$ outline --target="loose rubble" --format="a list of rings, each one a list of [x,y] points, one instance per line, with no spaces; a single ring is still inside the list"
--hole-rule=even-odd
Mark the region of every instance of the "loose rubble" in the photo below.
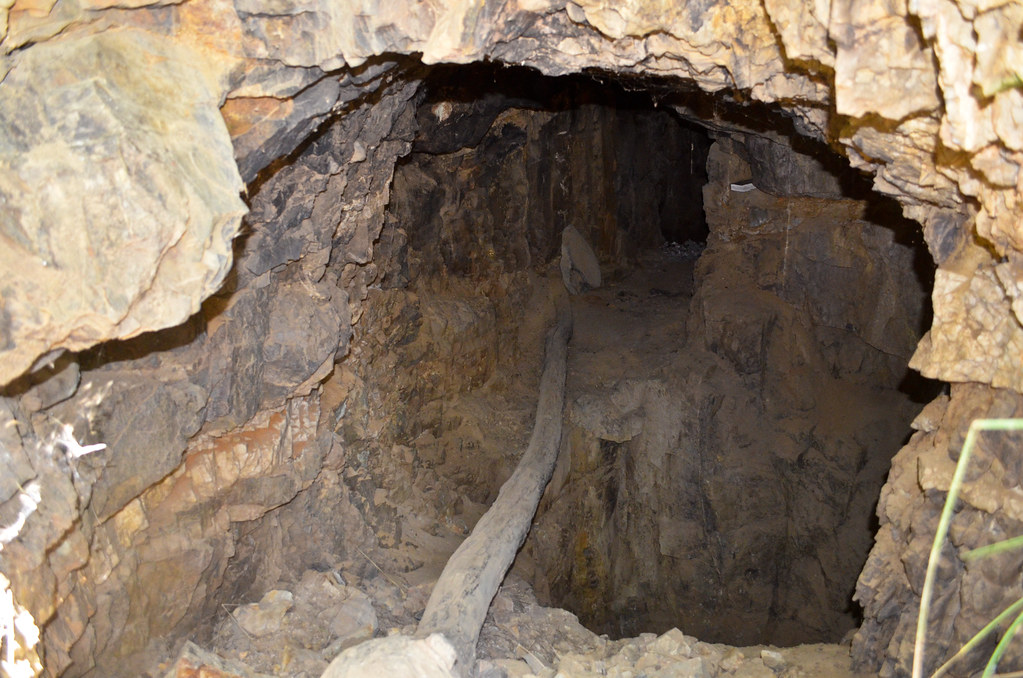
[[[703,642],[676,629],[614,641],[586,630],[570,612],[539,605],[530,586],[514,575],[507,579],[493,601],[479,642],[478,678],[857,678],[868,675],[851,671],[848,645],[817,644],[785,648],[761,646],[739,648]],[[345,572],[343,567],[336,571],[307,570],[293,586],[293,592],[277,588],[257,603],[240,607],[220,622],[209,650],[188,642],[161,678],[187,678],[198,668],[216,669],[221,678],[261,678],[270,674],[282,678],[318,678],[335,655],[370,638],[411,636],[425,600],[406,586],[401,575],[383,575],[364,580]],[[238,610],[248,610],[247,615],[274,618],[275,622],[255,629],[240,621]],[[278,618],[282,599],[292,603],[286,614]],[[388,621],[379,626],[376,619]]]

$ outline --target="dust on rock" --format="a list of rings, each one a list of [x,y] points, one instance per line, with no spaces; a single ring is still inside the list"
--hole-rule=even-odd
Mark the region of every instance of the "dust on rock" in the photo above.
[[[700,678],[861,678],[865,675],[852,672],[847,645],[809,645],[787,648],[760,646],[740,648],[702,642],[674,628],[660,635],[649,633],[615,642],[586,630],[572,613],[539,605],[529,584],[514,575],[509,577],[496,595],[479,640],[477,675],[481,678],[659,678],[677,677]],[[317,678],[336,654],[374,636],[412,635],[426,598],[403,580],[416,575],[379,574],[367,580],[343,573],[343,568],[325,571],[308,570],[292,585],[293,592],[278,588],[259,602],[240,607],[221,621],[209,651],[187,642],[164,678],[182,678],[199,669],[220,671],[216,675],[232,678],[260,678],[271,675],[286,678]],[[272,620],[257,627],[243,623],[239,617],[256,615]],[[285,614],[276,615],[283,598],[291,602]],[[426,594],[433,583],[426,582]]]

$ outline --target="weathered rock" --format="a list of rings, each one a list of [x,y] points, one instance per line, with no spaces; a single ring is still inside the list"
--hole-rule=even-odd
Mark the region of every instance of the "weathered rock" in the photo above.
[[[191,678],[198,676],[213,678],[265,678],[267,674],[257,673],[247,666],[237,661],[228,661],[217,655],[203,649],[191,642],[187,641],[172,666],[163,678]]]
[[[281,626],[284,616],[293,605],[294,596],[290,591],[282,590],[271,590],[266,593],[259,602],[238,607],[232,613],[237,622],[246,633],[258,638],[277,632]]]
[[[930,406],[918,432],[896,456],[878,505],[879,529],[876,542],[857,584],[856,597],[864,607],[865,621],[853,641],[854,659],[884,676],[906,675],[911,667],[920,592],[933,537],[955,463],[970,423],[978,417],[1020,417],[1023,413],[1023,398],[1009,390],[991,391],[977,385],[953,385],[950,398],[942,397]],[[999,612],[1023,594],[1018,574],[1020,555],[1015,552],[964,566],[963,552],[1020,533],[1023,523],[1017,487],[1021,470],[1018,460],[1019,433],[994,432],[981,435],[960,495],[962,506],[951,523],[948,542],[943,550],[928,629],[925,671],[933,671]],[[978,651],[956,665],[951,675],[970,676],[986,662],[986,654]],[[1023,661],[1018,651],[1010,648],[998,667],[1009,672]]]
[[[753,181],[758,189],[778,195],[826,198],[843,198],[837,158],[830,158],[829,168],[808,152],[797,152],[783,139],[775,140],[755,135],[748,135],[745,143]],[[828,151],[818,148],[815,155],[828,157]],[[850,171],[846,169],[844,173],[847,177]]]
[[[651,70],[659,74],[685,78],[710,91],[733,85],[750,90],[757,99],[784,101],[805,128],[823,136],[827,126],[823,110],[830,99],[838,102],[838,110],[858,116],[841,136],[854,160],[879,176],[878,189],[901,196],[907,208],[927,224],[948,220],[948,215],[933,207],[951,201],[963,206],[965,196],[977,195],[982,207],[977,217],[978,231],[1003,252],[1016,246],[1012,177],[1017,175],[1020,142],[1012,113],[1021,94],[1007,79],[1006,60],[987,56],[973,63],[971,53],[1013,54],[1013,31],[1003,29],[1019,19],[1010,9],[961,13],[955,2],[937,0],[926,7],[898,7],[894,13],[864,4],[838,7],[830,13],[800,11],[785,3],[734,3],[678,13],[653,12],[640,6],[624,10],[597,2],[489,7],[484,20],[459,6],[440,6],[357,18],[325,9],[254,11],[255,6],[218,7],[210,13],[239,14],[238,30],[197,39],[223,53],[263,60],[240,69],[253,77],[237,79],[233,119],[280,119],[282,143],[270,142],[277,131],[262,132],[243,144],[246,155],[262,146],[277,148],[246,166],[246,177],[270,160],[270,155],[294,147],[303,132],[347,95],[333,93],[334,82],[317,74],[347,64],[352,67],[381,52],[422,52],[427,60],[468,61],[486,54],[560,73],[595,66],[626,71]],[[46,38],[85,20],[83,13],[62,4],[49,13],[14,7],[4,13],[9,29],[4,45],[7,51],[39,40],[44,51]],[[991,183],[981,182],[953,162],[932,152],[942,120],[946,121],[943,144],[975,155],[974,167]],[[938,54],[937,73],[914,29],[914,17],[919,17],[925,39],[933,39]],[[866,112],[878,112],[899,122],[893,130],[875,123]],[[374,62],[365,71],[344,76],[357,84],[360,76],[379,77],[381,66]],[[942,119],[936,110],[935,82],[950,106]],[[993,105],[981,107],[969,88],[977,83]],[[867,143],[901,149],[895,153],[864,152]],[[143,26],[154,20],[147,9],[130,16]],[[834,85],[815,64],[836,65]],[[181,12],[183,28],[199,30],[188,12]],[[786,57],[810,65],[809,71],[787,67]],[[301,40],[277,39],[301,31],[312,38]],[[783,56],[770,22],[781,29]],[[283,109],[265,115],[264,104]]]
[[[934,377],[1020,390],[1019,331],[1023,241],[1018,194],[1023,152],[1023,96],[1016,73],[1021,15],[1014,2],[995,7],[960,1],[808,3],[790,0],[703,2],[665,10],[659,3],[559,2],[392,4],[385,11],[360,13],[328,3],[200,2],[179,3],[0,0],[0,179],[3,289],[0,307],[0,383],[7,383],[62,346],[77,350],[112,337],[129,337],[184,321],[223,281],[230,264],[229,244],[244,208],[219,105],[246,181],[329,119],[338,155],[303,178],[322,196],[313,216],[291,221],[258,244],[272,250],[208,305],[193,348],[174,352],[178,367],[144,365],[148,374],[173,374],[170,407],[180,418],[161,427],[171,447],[120,463],[145,469],[141,483],[122,477],[116,497],[99,485],[95,503],[123,504],[153,474],[172,465],[180,437],[194,428],[201,399],[220,429],[244,425],[255,412],[314,389],[348,347],[347,336],[384,271],[405,280],[448,261],[423,248],[424,267],[373,262],[395,158],[409,149],[413,83],[400,84],[393,54],[422,54],[426,63],[490,59],[533,66],[549,74],[576,72],[658,76],[631,82],[671,99],[680,84],[722,94],[705,105],[759,116],[743,99],[776,103],[798,130],[842,148],[855,166],[873,175],[876,189],[899,199],[907,216],[919,220],[939,269],[934,330],[914,362]],[[6,430],[0,489],[14,515],[26,495],[16,485],[36,477],[47,494],[5,553],[5,572],[40,625],[57,611],[44,640],[54,673],[75,655],[80,673],[98,656],[139,648],[151,632],[137,614],[162,601],[141,586],[132,590],[130,605],[118,589],[138,562],[132,535],[149,519],[140,503],[131,502],[94,534],[90,517],[94,460],[80,461],[73,481],[64,456],[23,444],[54,403],[68,404],[71,374],[41,383],[18,404],[18,435]],[[541,219],[502,221],[521,196],[512,194],[473,241],[476,202],[419,231],[406,229],[410,241],[439,232],[451,258],[480,278],[485,272],[521,270],[548,261],[564,222],[541,210]],[[892,355],[836,348],[826,363],[848,376],[872,359],[893,376],[911,326],[883,302],[844,330]],[[810,370],[773,341],[757,342],[767,325],[754,323],[750,334],[716,343],[729,363],[748,376],[761,358],[751,348],[764,346],[769,363]],[[538,144],[570,159],[554,162],[550,178],[589,182],[591,143],[560,143],[568,122],[550,127]],[[753,191],[742,225],[759,222],[772,258],[786,269],[785,220]],[[887,566],[875,571],[900,582],[902,549],[916,567],[920,537],[898,530],[878,537]],[[188,587],[200,591],[194,562],[209,566],[205,581],[216,581],[234,546],[221,542],[181,557]],[[300,482],[250,483],[261,503],[230,505],[234,517],[255,516],[302,485],[314,471],[303,467]],[[585,235],[610,259],[621,257],[619,224],[608,218]],[[819,319],[818,296],[798,294],[767,265],[756,283],[783,288],[786,303],[807,303]],[[361,391],[352,387],[351,412],[371,413],[357,427],[374,437],[386,424],[376,402],[355,402]],[[519,154],[521,135],[512,128],[486,145],[491,157]],[[458,171],[496,186],[520,186],[522,177],[511,162],[494,175]],[[902,639],[887,645],[885,631],[863,644],[875,656],[905,653]],[[798,271],[803,283],[816,284],[827,277],[814,250]],[[263,353],[241,346],[271,330],[273,366],[264,372]],[[806,328],[788,321],[775,334],[795,338],[801,351],[811,344]],[[72,573],[87,559],[91,581],[110,582],[98,597]],[[514,291],[496,305],[495,318],[530,298]],[[803,408],[821,402],[820,394],[791,392],[784,396]],[[191,530],[225,529],[225,522],[184,519]],[[893,279],[870,288],[882,301],[903,282]],[[743,327],[719,315],[712,336]],[[292,305],[305,282],[315,287],[311,302]],[[453,172],[439,165],[423,174],[443,183]],[[547,237],[518,239],[513,221]],[[181,516],[197,510],[181,485]],[[283,200],[304,179],[297,175],[273,200]],[[130,607],[132,638],[117,646]],[[323,430],[344,419],[341,398]],[[839,276],[851,286],[862,282],[843,264]],[[146,567],[143,579],[157,590],[162,580]],[[424,421],[470,427],[431,413]],[[188,602],[166,600],[173,619]],[[986,252],[969,252],[975,231]],[[612,214],[608,202],[593,206],[593,213]],[[308,339],[329,342],[331,346],[300,347]],[[223,328],[235,318],[250,330]],[[888,614],[880,601],[870,614]],[[311,323],[293,334],[291,323]]]
[[[515,271],[551,260],[557,254],[563,229],[572,224],[604,261],[622,261],[634,249],[659,246],[665,239],[703,238],[704,226],[698,191],[708,140],[704,134],[682,125],[668,113],[617,110],[614,104],[634,101],[626,91],[604,91],[578,79],[556,90],[533,74],[480,67],[472,69],[467,77],[486,91],[502,82],[515,93],[529,84],[531,91],[520,96],[493,96],[478,107],[483,121],[494,119],[485,135],[475,125],[462,135],[449,132],[452,118],[461,121],[469,114],[458,103],[467,93],[441,77],[426,80],[429,97],[418,115],[425,143],[416,142],[417,153],[395,173],[395,191],[405,195],[418,194],[417,200],[395,201],[389,220],[398,227],[416,223],[409,231],[409,244],[420,256],[410,264],[411,275],[433,275],[445,270],[480,278],[487,271]],[[576,110],[562,110],[565,98],[580,102]],[[459,148],[479,136],[479,145],[458,152]],[[550,163],[531,164],[541,154],[553,159]]]
[[[1009,388],[1023,393],[1023,375],[1014,368],[1023,352],[1023,325],[1012,309],[1013,299],[1008,295],[995,270],[989,263],[973,264],[979,259],[987,259],[987,254],[976,247],[963,265],[941,267],[936,271],[933,294],[935,313],[931,328],[920,344],[909,365],[926,376],[952,382],[980,381],[998,388]],[[961,341],[965,332],[973,339],[968,342]]]
[[[416,640],[402,635],[378,639],[361,644],[342,653],[330,663],[322,678],[368,678],[385,675],[400,675],[412,678],[452,678],[457,675],[453,670],[456,657],[455,650],[441,634],[437,633]]]
[[[377,616],[369,598],[355,590],[335,611],[329,623],[330,631],[335,639],[334,643],[338,648],[343,650],[356,645],[373,637],[377,629],[378,623]]]
[[[199,429],[204,420],[207,392],[200,386],[158,371],[145,371],[137,369],[127,370],[114,369],[88,373],[83,383],[82,395],[50,411],[49,415],[60,421],[75,422],[81,413],[86,413],[89,419],[80,421],[78,431],[80,440],[95,440],[107,444],[107,449],[94,455],[96,461],[103,460],[103,469],[92,490],[91,508],[100,519],[107,519],[132,499],[178,467],[188,441]],[[98,403],[90,407],[86,404],[94,392],[101,395]]]
[[[724,146],[711,148],[706,207],[712,237],[696,268],[696,292],[690,304],[683,263],[652,262],[580,308],[572,362],[566,473],[552,493],[525,550],[537,564],[536,588],[549,587],[552,600],[577,612],[590,627],[616,636],[676,624],[707,640],[745,643],[835,639],[853,626],[844,597],[870,547],[869,507],[916,407],[899,389],[922,320],[926,291],[908,268],[916,253],[902,243],[899,220],[866,221],[862,202],[775,197],[762,192],[736,193],[727,189],[733,176],[749,176],[749,167]],[[901,263],[874,269],[867,262],[880,260]],[[879,301],[863,305],[863,290]],[[832,489],[826,494],[811,489],[821,484]]]
[[[571,226],[567,226],[562,233],[560,268],[565,286],[571,294],[579,294],[601,286],[601,274],[598,260],[591,247],[577,230]]]
[[[80,351],[106,339],[130,337],[183,322],[222,283],[231,264],[230,242],[246,209],[238,197],[243,187],[232,158],[228,133],[217,110],[221,94],[214,73],[198,53],[173,40],[136,30],[122,30],[40,44],[14,58],[0,97],[0,198],[5,204],[0,229],[6,243],[0,250],[0,266],[5,279],[0,345],[0,383],[7,383],[28,369],[37,357],[59,347]]]

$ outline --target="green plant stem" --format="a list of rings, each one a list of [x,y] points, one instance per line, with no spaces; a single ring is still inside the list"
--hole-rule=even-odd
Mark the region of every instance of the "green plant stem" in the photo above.
[[[929,556],[921,598],[916,631],[912,672],[912,678],[923,678],[927,627],[937,568],[940,561],[940,553],[946,539],[952,515],[966,471],[979,431],[1000,430],[1018,430],[1023,428],[1023,419],[976,419],[970,424],[939,520],[938,526]]]
[[[966,552],[961,556],[964,561],[979,559],[1017,548],[1023,547],[1023,535],[1012,538],[1003,540],[998,542],[971,550]]]
[[[982,678],[990,678],[994,675],[997,665],[1020,626],[1023,625],[1023,613],[1020,613],[1013,621],[1010,625],[992,653],[982,675]]]
[[[1023,598],[1020,598],[1009,606],[983,628],[971,637],[969,641],[947,661],[932,674],[931,678],[939,678],[947,672],[953,664],[972,650],[985,638],[1000,625],[1006,620],[1023,610]]]

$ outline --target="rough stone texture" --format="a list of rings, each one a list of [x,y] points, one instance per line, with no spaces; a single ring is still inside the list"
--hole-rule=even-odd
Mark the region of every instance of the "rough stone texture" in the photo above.
[[[265,182],[246,224],[246,235],[234,243],[237,262],[224,287],[188,323],[158,335],[108,343],[75,359],[59,358],[46,371],[14,382],[5,401],[5,439],[4,525],[10,525],[37,485],[43,497],[0,559],[17,598],[45,630],[46,670],[55,676],[70,665],[67,674],[136,675],[159,648],[152,643],[194,630],[218,611],[218,597],[245,594],[275,562],[271,560],[245,574],[227,566],[246,540],[261,516],[291,501],[314,482],[332,445],[333,411],[321,410],[319,385],[349,350],[352,316],[357,317],[377,268],[370,264],[396,156],[408,151],[411,112],[402,117],[416,84],[403,82],[352,113],[297,163]],[[108,447],[84,458],[68,458],[66,434],[83,443],[103,440]],[[300,185],[311,197],[304,203],[281,200],[281,181],[289,196]],[[346,163],[356,145],[368,150],[359,163]],[[347,145],[335,141],[347,128],[357,132]]]
[[[865,678],[868,674],[852,671],[848,645],[806,645],[795,648],[752,647],[738,648],[706,643],[677,629],[614,642],[585,629],[569,611],[541,607],[526,583],[512,574],[496,594],[481,635],[478,675],[484,678],[532,678],[560,675],[576,678],[627,678],[642,675],[664,678],[716,678],[720,677],[765,678],[778,674],[814,678]],[[410,592],[433,584],[428,574],[415,583],[409,581],[421,573],[385,572],[364,580],[351,573],[347,565],[332,572],[307,571],[293,584],[295,607],[272,636],[260,639],[247,636],[229,620],[224,621],[209,652],[187,642],[174,667],[202,666],[225,671],[225,678],[273,675],[291,678],[319,676],[339,642],[329,643],[328,625],[344,622],[346,604],[335,605],[347,596],[356,597],[407,632],[414,627],[417,597]],[[384,662],[418,659],[417,666],[401,665],[391,671],[403,676],[419,675],[439,659],[436,650],[447,645],[436,642],[410,643],[408,637],[380,638],[365,646],[342,653],[348,670],[376,676],[387,669],[365,660],[371,647]],[[167,678],[184,678],[190,674],[170,673]],[[340,674],[332,668],[324,676]]]
[[[269,674],[256,673],[240,662],[226,661],[221,657],[214,653],[204,650],[191,642],[186,643],[168,671],[164,674],[164,678],[192,678],[199,676],[213,678],[266,678]]]
[[[0,111],[0,200],[2,204],[0,267],[4,272],[0,326],[0,384],[9,382],[29,368],[37,357],[59,348],[79,350],[106,339],[123,338],[178,324],[197,311],[201,301],[221,285],[231,265],[230,244],[246,209],[238,197],[243,187],[231,155],[230,139],[218,109],[221,93],[212,67],[182,43],[137,30],[121,30],[41,44],[19,55],[3,82]]]
[[[828,198],[843,198],[840,175],[835,169],[838,161],[819,148],[814,149],[808,142],[801,153],[792,148],[792,140],[774,139],[757,135],[748,135],[745,140],[744,146],[750,165],[752,179],[759,190],[777,195]]]
[[[707,136],[681,124],[668,113],[628,111],[636,101],[623,91],[601,91],[585,81],[571,81],[549,93],[542,81],[526,101],[504,96],[504,112],[493,111],[503,102],[495,96],[479,116],[492,121],[489,134],[479,134],[472,149],[464,146],[474,140],[448,130],[465,130],[467,113],[458,108],[464,92],[450,89],[443,81],[418,114],[420,130],[415,156],[396,171],[395,191],[420,194],[420,201],[398,203],[389,218],[391,222],[409,231],[409,244],[418,255],[408,263],[412,278],[447,272],[479,278],[484,271],[518,270],[547,263],[558,254],[563,229],[571,225],[588,241],[601,259],[618,260],[639,248],[659,246],[666,239],[702,238],[705,227],[697,186],[703,170]],[[492,77],[513,83],[518,80],[498,71],[472,74],[490,86]],[[536,76],[519,74],[529,84]]]
[[[210,393],[205,435],[242,425],[257,411],[296,393],[315,393],[336,351],[345,352],[349,322],[358,322],[370,285],[409,273],[371,260],[393,163],[405,142],[386,136],[404,108],[393,99],[403,67],[394,55],[419,53],[427,63],[493,59],[562,74],[591,68],[601,73],[640,76],[633,83],[656,90],[668,107],[685,108],[683,87],[721,93],[712,104],[743,109],[750,100],[777,104],[799,131],[835,145],[919,222],[938,269],[934,307],[938,323],[913,360],[929,377],[976,385],[980,402],[1023,390],[1023,362],[1017,360],[1023,303],[1023,243],[1020,166],[1023,162],[1023,94],[1018,81],[1020,9],[1017,3],[995,5],[961,0],[801,3],[791,0],[619,4],[608,0],[393,3],[384,8],[317,3],[193,0],[184,3],[0,0],[0,177],[3,297],[0,308],[0,382],[7,383],[58,348],[82,349],[107,339],[130,337],[181,322],[222,283],[230,265],[228,245],[242,213],[239,176],[252,180],[278,156],[298,150],[309,132],[339,114],[334,143],[346,152],[315,172],[324,190],[324,219],[338,221],[299,244],[285,237],[281,264],[252,264],[265,275],[229,284],[193,325],[128,348],[151,356],[145,370],[185,389],[175,408],[185,419],[162,428],[173,445],[193,427],[198,394],[185,381]],[[75,594],[76,569],[101,581],[117,540],[102,535],[140,514],[119,512],[94,531],[91,488],[108,456],[68,461],[66,452],[49,453],[55,429],[43,404],[66,398],[67,383],[47,393],[37,383],[23,401],[5,400],[5,416],[20,423],[4,430],[3,526],[17,524],[34,479],[43,497],[2,556],[17,597],[42,625],[61,609],[45,640],[50,673],[60,672],[75,641],[79,674],[99,655],[112,662],[127,615],[122,598]],[[337,325],[336,344],[311,351],[276,341],[269,354],[233,343],[253,336],[226,326],[244,315],[277,339],[289,334],[260,311],[291,312],[274,294],[308,282],[336,316],[313,332],[319,341]],[[891,587],[867,586],[861,598],[874,618],[860,638],[862,655],[905,664],[905,646],[890,634],[912,614],[893,592],[917,583],[918,570],[891,567]],[[923,541],[893,527],[912,514],[893,510],[883,514],[879,559],[904,550],[918,558]],[[125,477],[98,493],[111,512],[142,485]],[[79,394],[75,431],[83,443],[97,392]],[[270,403],[262,401],[264,356],[301,364],[285,379],[280,362],[266,373]],[[125,652],[143,645],[149,626],[132,620]],[[380,241],[388,251],[401,251],[404,235],[392,229]],[[321,478],[323,496],[342,496],[346,489]],[[168,468],[177,452],[160,450],[153,468]],[[282,264],[308,245],[308,255],[295,267]],[[217,105],[234,142],[234,168]],[[163,364],[160,353],[184,356],[178,366]],[[199,335],[212,351],[186,348]],[[118,462],[146,469],[149,457]],[[877,340],[883,333],[869,324],[863,336]],[[9,386],[7,395],[23,395],[23,383]],[[192,352],[211,357],[197,368]],[[344,253],[322,244],[345,241]],[[350,209],[326,216],[340,201]],[[327,275],[325,261],[341,267]]]
[[[591,247],[575,228],[568,226],[562,233],[560,264],[563,282],[570,293],[576,294],[600,287],[601,283],[601,275],[598,261]]]
[[[1023,97],[1011,74],[1018,15],[1011,7],[979,8],[946,0],[881,6],[863,2],[836,3],[828,10],[778,2],[705,3],[680,9],[638,4],[623,10],[609,3],[488,3],[470,12],[466,4],[388,7],[387,12],[348,12],[332,7],[282,5],[267,9],[258,3],[151,5],[117,15],[119,21],[170,34],[178,42],[196,46],[232,77],[217,81],[236,140],[244,177],[249,178],[279,154],[288,152],[331,111],[346,109],[359,90],[376,88],[394,72],[394,62],[375,58],[380,54],[421,52],[425,62],[467,62],[487,56],[559,74],[590,67],[679,78],[710,92],[735,87],[764,102],[778,101],[788,108],[802,130],[843,145],[854,164],[874,174],[876,188],[899,198],[910,216],[922,221],[936,259],[942,263],[967,241],[965,226],[969,219],[1000,256],[1021,250],[1017,186],[1023,142],[1018,115]],[[40,82],[33,53],[45,51],[59,31],[71,36],[106,27],[105,14],[120,11],[102,4],[85,8],[67,3],[38,7],[16,3],[6,10],[5,68]],[[959,359],[936,360],[928,374],[937,378],[985,380],[984,372],[970,366],[987,360],[966,347]],[[75,346],[146,329],[95,328]],[[179,292],[194,303],[213,288],[214,275]],[[827,107],[832,102],[843,119],[829,127]],[[174,135],[204,149],[200,135]],[[9,321],[20,326],[30,312],[22,308]],[[45,343],[72,343],[65,332]],[[38,355],[47,349],[41,342],[24,352]],[[1017,301],[1018,289],[1007,285],[1006,296]],[[140,289],[137,273],[128,282],[128,289]],[[969,312],[982,318],[985,309],[973,305]],[[970,164],[956,161],[956,152],[966,153]],[[322,75],[347,65],[339,77]]]
[[[725,141],[711,151],[711,186],[706,204],[716,243],[707,251],[693,340],[686,342],[685,305],[676,299],[687,280],[656,272],[640,297],[617,286],[598,305],[641,304],[661,320],[593,316],[597,334],[627,327],[607,341],[619,348],[593,353],[585,342],[574,347],[577,374],[590,369],[593,381],[577,378],[572,469],[557,479],[534,538],[521,566],[547,597],[572,606],[593,625],[620,634],[682,621],[703,634],[785,642],[839,636],[852,626],[846,595],[870,546],[869,511],[892,454],[917,406],[895,391],[923,325],[925,282],[917,280],[910,230],[893,214],[895,231],[868,220],[861,202],[798,199],[728,191],[729,183],[751,174],[741,145]],[[471,263],[450,252],[470,239],[495,239],[485,212],[471,232],[441,221],[449,231],[440,239],[413,233],[393,269],[410,271],[414,284],[373,291],[351,358],[335,376],[349,395],[342,432],[347,448],[358,451],[350,487],[366,498],[363,510],[382,543],[411,545],[417,562],[449,533],[472,526],[468,503],[487,503],[515,463],[502,455],[503,439],[528,423],[533,338],[540,330],[527,295],[539,282],[510,271],[509,252],[532,252],[529,231],[502,257],[465,247]],[[516,110],[513,117],[500,114],[475,148],[456,146],[449,155],[416,154],[398,171],[393,198],[394,223],[411,223],[416,206],[431,205],[426,214],[458,214],[458,204],[489,204],[480,194],[506,190],[475,178],[517,158],[495,153],[472,165],[465,161],[509,135],[508,120],[530,130],[548,113]],[[702,468],[714,491],[680,498],[678,487],[702,488],[692,469]],[[701,583],[687,591],[665,591],[658,582]],[[609,628],[610,616],[650,625]],[[748,499],[736,507],[734,486],[748,487]],[[678,561],[686,553],[708,553],[683,567]],[[614,598],[612,590],[625,590],[642,604]],[[835,494],[821,495],[814,488],[823,477]],[[861,304],[862,292],[884,303]],[[442,171],[452,163],[475,172]],[[725,543],[717,550],[704,543],[714,537]],[[525,379],[526,406],[517,401]],[[589,295],[578,302],[584,307],[597,302]],[[715,614],[687,614],[704,606]]]
[[[618,637],[679,626],[711,642],[791,644],[839,638],[855,624],[846,596],[871,545],[870,510],[892,456],[918,406],[897,390],[906,373],[905,363],[921,330],[925,287],[912,273],[913,248],[899,243],[909,222],[873,223],[863,215],[865,204],[851,200],[816,200],[734,192],[728,186],[751,171],[729,139],[711,148],[705,205],[711,230],[709,243],[696,268],[696,290],[693,296],[681,264],[659,261],[580,306],[573,352],[564,475],[552,487],[526,551],[537,564],[535,583],[594,628]],[[885,302],[863,305],[863,296]]]
[[[877,506],[881,524],[873,550],[857,585],[856,597],[864,605],[865,621],[853,641],[854,656],[862,665],[878,670],[881,676],[909,675],[919,600],[929,550],[951,477],[970,422],[981,417],[1020,417],[1023,413],[1023,398],[1011,391],[987,389],[977,384],[952,385],[951,395],[938,397],[914,421],[915,434],[893,461],[893,468]],[[1023,595],[1020,553],[1016,551],[966,564],[961,556],[968,550],[1019,534],[1023,528],[1023,505],[1020,488],[1019,433],[991,432],[980,436],[960,497],[961,507],[953,518],[938,573],[929,629],[925,671],[932,672],[999,612]],[[968,676],[980,671],[994,646],[993,639],[954,668],[951,675]],[[1023,669],[1023,654],[1013,643],[999,666],[1000,673]]]
[[[936,271],[934,284],[935,316],[931,329],[921,343],[909,366],[925,374],[944,373],[949,380],[964,382],[978,380],[998,388],[1010,388],[1019,392],[1023,386],[1014,368],[1023,354],[1023,328],[1012,306],[1015,302],[1006,293],[1006,285],[999,277],[999,268],[987,266],[976,267],[972,266],[978,259],[987,259],[987,252],[975,245],[966,249],[955,263]],[[965,331],[973,339],[965,345],[960,339]]]
[[[399,635],[370,641],[344,651],[331,663],[323,674],[324,678],[370,678],[381,675],[401,675],[413,678],[453,678],[458,675],[453,669],[456,658],[455,650],[442,634],[436,633],[423,638],[411,638]]]

